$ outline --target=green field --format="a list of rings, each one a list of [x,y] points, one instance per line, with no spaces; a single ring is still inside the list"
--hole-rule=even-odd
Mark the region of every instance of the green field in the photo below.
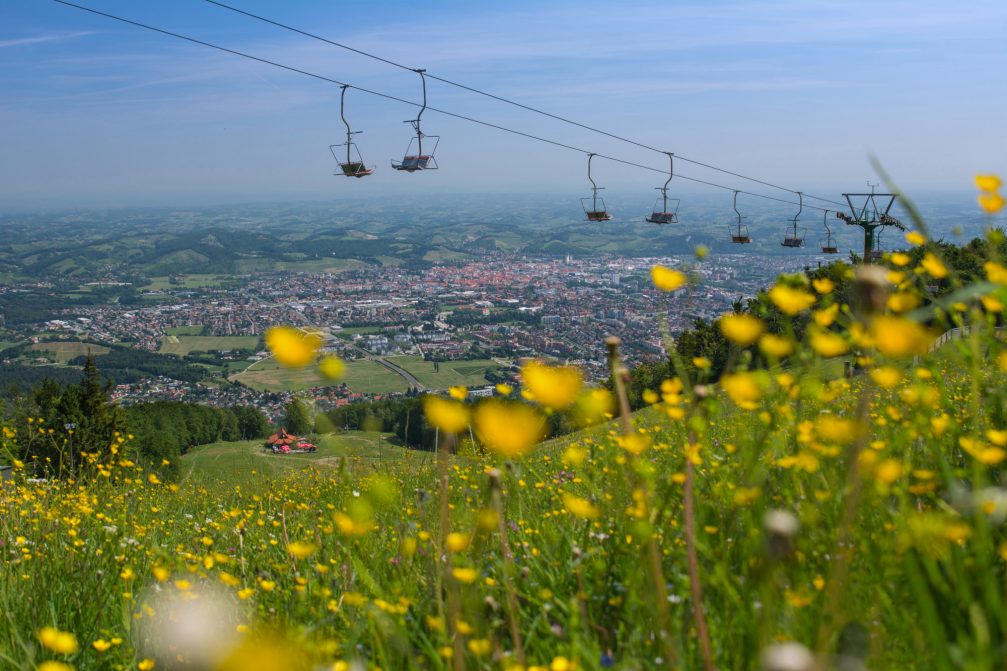
[[[56,342],[47,342],[34,344],[30,349],[37,352],[44,352],[52,355],[58,363],[66,363],[72,359],[90,353],[96,356],[107,354],[110,350],[106,347],[90,343],[85,343],[77,341],[60,341]]]
[[[264,451],[264,440],[220,442],[195,448],[182,457],[182,479],[210,478],[232,482],[262,476],[267,478],[306,468],[328,468],[341,466],[344,459],[375,461],[388,461],[422,457],[425,453],[412,452],[393,443],[394,434],[374,432],[351,431],[324,435],[314,440],[319,449],[316,453],[279,455]]]
[[[8,341],[0,340],[0,351],[22,344],[22,342],[14,341]]]
[[[203,325],[191,325],[189,326],[185,326],[173,327],[165,329],[166,335],[181,336],[199,336],[203,331]]]
[[[425,361],[419,356],[406,356],[388,357],[389,361],[405,369],[415,376],[423,385],[433,389],[445,389],[451,386],[479,387],[489,384],[485,378],[486,371],[501,368],[496,362],[487,359],[450,361],[440,362],[439,371],[434,373],[434,361]]]
[[[145,286],[141,287],[141,290],[154,290],[187,289],[203,287],[214,287],[233,281],[233,277],[229,275],[205,274],[188,274],[182,276],[176,283],[172,283],[168,276],[153,277],[150,283]]]
[[[218,336],[168,335],[163,338],[160,350],[161,354],[172,354],[183,356],[192,351],[207,351],[245,349],[252,349],[256,347],[260,340],[258,336]]]
[[[309,366],[302,368],[286,368],[279,365],[274,359],[270,358],[253,364],[246,370],[229,378],[233,381],[240,382],[254,389],[266,391],[281,391],[286,390],[297,391],[314,387],[333,386],[344,383],[353,391],[360,393],[379,394],[407,391],[408,386],[404,378],[373,361],[364,359],[347,361],[345,376],[339,380],[327,380],[319,374],[316,368]]]
[[[339,273],[359,268],[365,265],[363,261],[355,259],[330,258],[289,261],[255,258],[257,259],[244,259],[236,261],[235,268],[236,273],[275,272],[280,271],[314,273]]]

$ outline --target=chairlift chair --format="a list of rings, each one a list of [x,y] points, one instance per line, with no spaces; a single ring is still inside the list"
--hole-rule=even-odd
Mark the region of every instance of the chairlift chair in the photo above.
[[[790,248],[802,248],[805,244],[805,229],[801,229],[801,235],[798,234],[798,226],[799,216],[803,209],[803,196],[801,192],[796,192],[800,200],[799,207],[799,211],[791,221],[791,227],[788,227],[788,233],[781,243],[782,246]]]
[[[425,69],[414,70],[420,75],[422,83],[423,103],[416,119],[404,121],[411,124],[417,134],[411,140],[402,161],[391,160],[392,169],[408,172],[439,169],[434,156],[440,137],[427,135],[421,131],[421,117],[427,106],[427,97],[425,79]],[[426,152],[424,146],[424,140],[427,144]],[[432,141],[433,149],[429,148]]]
[[[669,224],[678,223],[677,210],[681,199],[670,199],[674,204],[673,208],[669,210],[668,186],[673,177],[673,153],[668,152],[670,164],[669,176],[663,187],[654,187],[663,194],[655,203],[652,213],[644,219],[648,222],[656,224]]]
[[[588,178],[592,185],[592,196],[589,198],[582,198],[581,202],[588,221],[595,222],[610,221],[614,216],[607,211],[603,198],[598,196],[598,192],[605,187],[597,187],[592,177],[591,170],[591,163],[595,153],[588,153]]]
[[[743,218],[737,208],[737,196],[739,191],[735,190],[734,193],[733,205],[737,218],[736,230],[731,228],[731,242],[738,244],[747,244],[752,242],[747,226],[742,226],[742,220]]]
[[[822,253],[827,254],[838,254],[838,247],[834,245],[831,239],[831,230],[827,223],[827,215],[830,210],[826,210],[823,214],[823,224],[827,232],[827,240],[821,246]]]
[[[342,120],[346,128],[346,142],[342,144],[330,145],[330,150],[340,169],[333,175],[360,178],[374,173],[374,167],[366,168],[356,144],[352,142],[352,135],[363,131],[352,131],[350,126],[345,116],[345,99],[346,91],[349,85],[342,85],[340,112]],[[342,160],[343,149],[345,149],[345,161]],[[336,149],[340,149],[338,156]]]

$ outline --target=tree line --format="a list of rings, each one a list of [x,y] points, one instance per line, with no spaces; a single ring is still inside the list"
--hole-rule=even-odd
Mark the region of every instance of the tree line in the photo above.
[[[6,460],[20,462],[34,475],[45,477],[78,477],[87,472],[86,465],[127,458],[156,471],[164,478],[174,477],[178,471],[178,458],[193,447],[223,440],[259,439],[268,436],[272,428],[266,416],[256,408],[240,407],[216,408],[199,404],[170,401],[138,404],[124,408],[108,402],[112,382],[102,378],[94,357],[86,356],[78,384],[46,379],[27,392],[14,395],[1,406],[5,431],[2,452]]]

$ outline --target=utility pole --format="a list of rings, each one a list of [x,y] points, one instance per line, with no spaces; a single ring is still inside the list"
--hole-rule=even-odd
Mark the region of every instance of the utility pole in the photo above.
[[[882,252],[878,249],[879,227],[883,232],[883,227],[891,226],[903,232],[907,228],[896,218],[888,214],[898,194],[884,193],[875,193],[876,184],[871,184],[868,180],[868,185],[871,189],[870,193],[843,193],[852,215],[837,211],[836,216],[847,224],[861,227],[864,232],[864,244],[863,263],[868,264],[879,258]]]

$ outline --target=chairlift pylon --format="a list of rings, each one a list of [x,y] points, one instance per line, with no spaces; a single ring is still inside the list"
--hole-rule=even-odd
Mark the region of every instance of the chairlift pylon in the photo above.
[[[421,117],[427,106],[427,96],[425,78],[425,69],[416,69],[415,72],[420,75],[422,84],[423,102],[416,119],[403,121],[412,125],[417,135],[411,139],[402,161],[391,160],[392,169],[408,172],[438,169],[434,156],[440,137],[436,136],[425,135],[421,129]],[[427,152],[424,151],[424,140],[427,140]],[[433,148],[429,148],[432,140]],[[416,150],[412,151],[415,145]]]
[[[654,209],[650,215],[645,218],[645,221],[656,224],[669,224],[678,223],[677,210],[681,199],[671,199],[674,204],[674,209],[669,209],[668,205],[669,201],[667,192],[668,186],[672,180],[673,176],[673,153],[666,152],[669,157],[669,176],[663,187],[654,187],[663,194],[655,203]]]
[[[827,254],[838,254],[838,247],[834,245],[831,239],[831,229],[827,223],[827,217],[829,210],[825,210],[823,214],[823,224],[827,233],[827,240],[821,246],[822,253]]]
[[[731,242],[737,244],[747,244],[752,242],[747,226],[742,226],[742,216],[737,207],[737,197],[740,191],[734,190],[733,207],[737,217],[736,230],[731,230]]]
[[[598,187],[594,181],[591,172],[591,167],[592,159],[596,154],[588,153],[588,178],[592,185],[592,196],[589,198],[582,198],[581,202],[588,221],[597,222],[612,220],[613,215],[606,210],[605,203],[603,199],[598,196],[598,191],[605,187]],[[590,200],[590,206],[587,204]]]
[[[345,144],[330,145],[330,150],[340,169],[333,175],[360,178],[374,173],[374,167],[366,168],[356,144],[352,142],[352,135],[363,131],[352,131],[349,123],[345,115],[345,101],[346,91],[349,85],[342,85],[340,111],[341,118],[346,128],[346,140]],[[337,155],[336,148],[345,148],[345,161],[341,160],[341,155]]]
[[[795,192],[799,197],[799,210],[791,221],[792,226],[788,228],[788,233],[781,243],[782,246],[790,248],[799,248],[804,247],[805,243],[804,234],[804,229],[801,230],[801,235],[798,234],[798,225],[799,217],[803,209],[803,194],[799,191]]]

